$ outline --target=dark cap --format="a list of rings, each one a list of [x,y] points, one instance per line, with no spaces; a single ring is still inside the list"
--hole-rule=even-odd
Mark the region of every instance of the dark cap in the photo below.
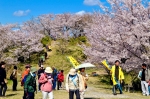
[[[116,60],[115,63],[119,62],[120,63],[121,63],[120,60]]]
[[[14,69],[17,69],[17,66],[15,64]]]
[[[3,65],[5,65],[6,64],[3,60],[0,64]]]
[[[147,64],[143,63],[142,66],[147,67]]]
[[[3,61],[0,62],[0,68],[1,66],[7,64]]]

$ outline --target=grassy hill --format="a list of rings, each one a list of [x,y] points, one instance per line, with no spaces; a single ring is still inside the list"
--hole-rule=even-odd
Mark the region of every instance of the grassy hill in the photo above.
[[[77,42],[75,43],[76,42],[72,42],[64,40],[59,40],[55,41],[52,41],[51,44],[51,50],[53,51],[47,52],[48,54],[48,58],[45,63],[44,65],[47,66],[56,67],[54,68],[60,69],[67,70],[71,68],[72,66],[68,59],[67,60],[67,56],[72,56],[80,63],[85,60],[85,56],[86,57],[83,53],[82,50],[84,50],[80,47],[79,47]]]

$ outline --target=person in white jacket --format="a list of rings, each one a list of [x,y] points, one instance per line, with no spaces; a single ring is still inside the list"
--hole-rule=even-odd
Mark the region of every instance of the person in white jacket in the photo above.
[[[75,93],[76,97],[76,99],[80,99],[80,92],[84,91],[83,90],[83,82],[82,78],[80,74],[77,74],[76,70],[75,69],[71,69],[67,76],[66,77],[66,89],[69,93],[69,99],[75,99],[73,98]]]

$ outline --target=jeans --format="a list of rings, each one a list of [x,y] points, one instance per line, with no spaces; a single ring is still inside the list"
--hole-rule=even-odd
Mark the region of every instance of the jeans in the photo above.
[[[48,96],[50,98],[48,99],[53,99],[53,92],[51,91],[52,92],[48,92],[42,91],[43,98],[41,99],[47,99]]]
[[[14,92],[15,91],[17,90],[17,79],[13,79],[13,88],[12,86]]]
[[[117,85],[114,85],[112,90],[115,95],[116,93],[116,89],[119,89],[121,95],[122,93],[122,88],[119,82]]]
[[[149,95],[148,84],[146,81],[141,81],[142,93],[146,95]]]
[[[6,90],[7,92],[7,84],[0,84],[0,96],[5,96]]]
[[[74,99],[74,93],[76,95],[76,99],[80,99],[80,94],[79,90],[69,90],[69,99]]]
[[[54,80],[53,83],[53,90],[55,90],[56,86],[56,82],[58,81]]]

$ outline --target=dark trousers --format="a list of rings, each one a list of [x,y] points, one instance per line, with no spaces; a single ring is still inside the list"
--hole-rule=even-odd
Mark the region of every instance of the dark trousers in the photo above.
[[[26,92],[24,90],[24,94],[23,99],[34,99],[34,93]]]
[[[38,84],[38,91],[42,90],[41,89],[41,85],[43,84],[39,83]]]
[[[0,96],[5,96],[6,90],[7,92],[7,84],[0,84]]]
[[[69,99],[74,99],[74,93],[76,95],[76,99],[80,99],[80,94],[79,90],[69,90]]]
[[[27,95],[27,99],[34,99],[34,95],[35,97],[34,93],[28,92]]]
[[[17,90],[17,79],[13,79],[13,88],[12,86],[14,92],[15,91]]]
[[[27,99],[27,94],[25,90],[24,92],[23,99]]]
[[[57,90],[59,90],[60,86],[61,88],[62,82],[58,81],[57,84]]]

